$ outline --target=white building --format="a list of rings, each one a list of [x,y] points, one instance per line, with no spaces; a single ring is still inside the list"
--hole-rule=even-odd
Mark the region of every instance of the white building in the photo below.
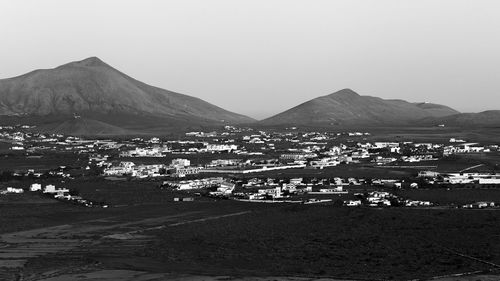
[[[361,206],[361,200],[349,200],[344,202],[346,206],[353,207],[357,206]]]
[[[171,166],[176,167],[189,167],[190,165],[190,160],[186,159],[178,158],[177,159],[173,159],[171,162]]]
[[[20,194],[18,193],[22,193],[25,191],[21,188],[19,188],[7,187],[7,193],[15,193]]]
[[[32,185],[31,183],[30,190],[30,191],[34,192],[37,191],[41,191],[42,189],[42,185],[38,183],[33,183]]]
[[[500,184],[500,178],[480,178],[479,180],[479,184]]]
[[[312,167],[322,169],[325,167],[331,167],[336,166],[341,163],[340,162],[333,158],[322,158],[322,159],[314,161],[310,161],[309,165]]]
[[[268,195],[272,197],[273,198],[280,198],[282,197],[282,193],[281,186],[277,186],[276,188],[270,189],[259,189],[258,192],[261,195]]]
[[[56,188],[55,185],[48,184],[50,185],[46,185],[44,190],[43,193],[54,193],[56,192]]]
[[[207,144],[206,146],[206,150],[210,152],[222,152],[226,151],[229,152],[237,150],[238,146],[237,145],[229,144],[231,145],[225,144]]]

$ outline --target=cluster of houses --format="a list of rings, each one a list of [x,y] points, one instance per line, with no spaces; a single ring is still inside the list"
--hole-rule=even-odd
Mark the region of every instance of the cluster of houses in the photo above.
[[[27,190],[30,192],[38,192],[46,196],[48,196],[58,200],[61,200],[70,202],[87,207],[101,207],[106,208],[109,206],[105,204],[99,204],[87,199],[82,198],[81,196],[77,196],[70,194],[70,190],[66,188],[56,188],[56,186],[52,184],[48,184],[44,186],[39,183],[32,183]],[[25,192],[25,189],[21,188],[12,187],[8,187],[4,190],[0,190],[0,194],[21,194]]]
[[[490,208],[494,208],[498,205],[495,204],[495,202],[489,201],[479,201],[481,202],[477,202],[469,204],[462,205],[461,207],[467,209],[479,209]]]
[[[462,153],[483,153],[498,150],[498,145],[483,146],[476,143],[468,143],[460,139],[452,138],[448,144],[419,143],[405,142],[375,142],[371,143],[365,141],[370,134],[366,132],[300,132],[293,128],[288,131],[267,131],[227,126],[222,131],[204,132],[187,132],[184,139],[174,140],[162,140],[156,137],[145,140],[141,138],[136,138],[129,140],[84,139],[60,134],[44,134],[28,132],[29,126],[9,126],[0,128],[0,139],[5,139],[12,143],[11,150],[25,150],[30,153],[52,150],[71,151],[78,153],[97,153],[108,150],[117,150],[120,157],[164,157],[170,154],[227,153],[243,156],[274,154],[278,153],[279,159],[286,163],[307,162],[311,167],[320,168],[338,165],[342,163],[355,163],[365,159],[370,160],[378,165],[382,165],[396,161],[409,162],[431,161],[443,156]]]
[[[137,147],[133,148],[135,149],[121,151],[119,155],[121,157],[165,157],[167,153],[171,152],[171,151],[168,146],[156,146],[152,147],[143,147],[145,148]]]
[[[299,203],[308,204],[333,202],[332,195],[339,196],[348,195],[349,191],[344,188],[347,186],[360,185],[365,180],[352,178],[348,179],[335,178],[330,180],[326,179],[317,180],[314,182],[305,183],[302,178],[292,178],[285,182],[272,179],[255,178],[249,179],[244,183],[231,182],[230,180],[219,177],[214,178],[208,178],[201,180],[164,181],[161,188],[184,191],[205,189],[209,190],[207,194],[214,197],[222,197],[240,201],[253,202],[278,203]],[[378,207],[389,207],[393,206],[404,207],[429,207],[434,206],[430,201],[412,200],[401,198],[387,191],[373,191],[368,193],[355,193],[354,195],[357,199],[343,201],[344,206],[353,207],[357,206]],[[321,198],[311,198],[310,195],[317,195]],[[236,189],[236,183],[241,187]],[[327,197],[320,195],[331,195]]]
[[[102,150],[108,150],[121,148],[122,144],[112,140],[90,139],[82,139],[78,137],[70,136],[66,136],[62,134],[46,134],[31,132],[30,130],[33,126],[23,125],[18,126],[4,126],[0,127],[0,140],[8,141],[11,145],[10,149],[14,151],[20,151],[31,154],[35,153],[59,151],[81,153],[90,153]]]
[[[19,194],[24,193],[24,190],[22,188],[8,187],[4,190],[0,190],[0,194]]]
[[[367,142],[365,138],[371,135],[366,132],[300,132],[292,128],[287,131],[267,131],[227,126],[222,131],[186,133],[185,138],[176,140],[164,140],[154,137],[149,139],[135,138],[128,140],[85,139],[57,134],[42,134],[26,131],[30,126],[20,127],[7,127],[0,129],[0,137],[10,141],[14,150],[25,150],[29,153],[35,153],[47,150],[72,151],[76,153],[101,154],[111,155],[112,151],[118,152],[118,157],[164,157],[177,154],[220,153],[230,153],[236,155],[232,160],[216,159],[202,167],[185,166],[177,167],[177,171],[170,171],[168,166],[152,165],[132,168],[126,164],[110,167],[106,159],[94,162],[99,166],[107,166],[105,175],[131,174],[140,178],[162,176],[164,170],[169,170],[169,174],[180,177],[201,172],[232,173],[260,172],[264,169],[270,170],[279,169],[313,168],[320,169],[354,163],[368,163],[379,166],[391,165],[397,162],[405,163],[433,161],[445,156],[460,153],[483,153],[498,150],[498,145],[482,146],[476,143],[469,143],[453,137],[448,144],[401,142]],[[247,162],[249,156],[264,156],[268,154],[280,163],[272,165],[264,165],[255,170],[255,165]],[[234,168],[243,166],[247,167],[239,169]]]
[[[445,146],[443,149],[443,156],[447,156],[455,154],[479,153],[482,153],[491,152],[492,149],[498,149],[498,146],[485,146],[481,145],[478,143],[460,143],[460,144]]]
[[[451,173],[442,173],[431,171],[421,171],[418,173],[418,177],[425,179],[427,183],[431,184],[460,185],[468,184],[487,185],[500,185],[500,173],[469,173],[465,172]]]
[[[35,171],[35,169],[20,170],[12,171],[3,171],[2,173],[3,175],[8,174],[13,178],[20,180],[24,178],[71,178],[71,174],[65,171],[66,167],[65,166],[61,166],[59,167],[54,169],[41,171]]]
[[[388,207],[393,206],[416,207],[429,207],[434,205],[428,201],[414,200],[404,199],[397,196],[389,192],[385,191],[373,191],[367,194],[359,193],[354,195],[360,199],[356,200],[345,200],[343,205],[350,207],[362,206],[375,207]]]
[[[87,166],[81,167],[87,170],[96,165],[107,178],[126,176],[142,179],[169,177],[178,178],[201,174],[208,176],[204,179],[173,181],[165,181],[163,184],[179,190],[210,188],[212,196],[229,196],[246,200],[287,200],[295,195],[308,194],[347,194],[346,186],[368,184],[362,179],[342,179],[336,178],[327,182],[306,183],[300,178],[294,178],[287,182],[251,180],[242,184],[244,192],[236,192],[235,184],[212,174],[219,174],[223,176],[289,169],[325,169],[330,167],[360,163],[364,165],[391,167],[396,164],[411,165],[420,165],[414,163],[435,161],[441,158],[455,154],[478,153],[486,153],[499,150],[497,145],[481,145],[454,138],[445,144],[406,142],[368,142],[369,132],[300,132],[295,127],[284,131],[264,130],[226,126],[223,131],[203,132],[188,132],[182,139],[164,140],[155,137],[148,139],[136,138],[124,140],[87,139],[59,134],[44,134],[28,132],[29,126],[0,127],[0,138],[11,144],[11,150],[18,150],[23,152],[15,152],[28,157],[42,157],[43,152],[60,151],[88,155],[89,159]],[[474,173],[440,173],[429,171],[423,171],[417,175],[429,184],[463,184],[500,185],[500,174]],[[345,206],[389,206],[396,201],[405,206],[428,206],[426,202],[414,201],[402,201],[382,192],[376,192],[365,198],[345,201]],[[400,181],[387,179],[374,179],[369,184],[393,188],[411,187],[418,188],[418,184],[414,182],[404,184]],[[54,189],[49,185],[43,188],[39,186],[32,187],[46,194],[52,194],[57,198],[71,200],[72,196],[64,189]],[[129,158],[153,157],[160,158],[156,164],[139,164],[141,159],[122,159]],[[61,169],[46,172],[51,176],[69,178],[70,174]],[[189,159],[175,158],[167,164],[161,158],[172,157],[185,157],[201,163],[193,165]],[[2,193],[19,193],[25,190],[9,187]],[[44,174],[33,170],[25,174],[37,178]],[[192,156],[182,156],[177,154],[184,154]],[[206,159],[205,163],[198,159]]]
[[[187,175],[199,174],[201,167],[193,166],[190,165],[190,160],[186,159],[178,158],[171,161],[170,165],[160,164],[143,164],[137,165],[133,162],[129,161],[121,161],[115,165],[111,163],[107,163],[103,171],[103,176],[129,176],[137,178],[150,178],[170,176],[171,177],[184,177]]]
[[[221,177],[213,177],[211,178],[207,178],[196,180],[171,181],[163,181],[162,188],[168,188],[178,190],[188,190],[208,188],[220,186],[221,184],[225,182],[225,180]]]

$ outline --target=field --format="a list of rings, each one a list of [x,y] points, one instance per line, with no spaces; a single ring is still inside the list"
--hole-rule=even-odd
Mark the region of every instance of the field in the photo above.
[[[488,269],[487,265],[457,255],[454,251],[496,263],[500,262],[500,248],[495,242],[500,231],[497,227],[500,218],[497,212],[406,210],[395,209],[379,210],[334,208],[321,206],[306,207],[302,206],[273,207],[255,209],[247,216],[228,218],[222,223],[202,223],[177,229],[166,228],[155,232],[159,240],[154,242],[147,248],[146,255],[159,258],[169,270],[199,273],[210,271],[214,274],[277,276],[331,276],[337,278],[370,279],[405,279],[436,276],[454,273]]]
[[[73,153],[46,153],[41,156],[43,157],[29,158],[22,152],[8,152],[10,153],[0,154],[0,171],[25,171],[28,169],[34,169],[37,171],[44,171],[57,168],[60,166],[66,166],[79,167],[86,164],[88,158],[84,156],[79,157],[79,156]]]
[[[345,208],[328,205],[268,204],[228,201],[211,201],[177,202],[169,201],[164,197],[164,202],[105,209],[90,209],[42,198],[30,197],[23,200],[10,197],[1,203],[0,232],[4,247],[0,251],[0,263],[6,264],[23,258],[24,277],[35,278],[59,276],[63,280],[70,275],[111,270],[129,270],[151,274],[167,273],[176,276],[203,276],[268,277],[272,276],[293,277],[325,277],[364,280],[403,280],[477,271],[489,273],[500,263],[500,247],[497,242],[500,235],[500,210],[422,209],[389,209]],[[16,267],[0,272],[0,276],[15,276]],[[38,242],[32,245],[23,241],[31,241],[35,236]],[[131,186],[124,186],[123,189],[133,193]]]

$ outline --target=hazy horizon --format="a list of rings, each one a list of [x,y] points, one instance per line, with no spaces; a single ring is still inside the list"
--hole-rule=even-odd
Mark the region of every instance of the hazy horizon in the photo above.
[[[83,1],[0,1],[0,9],[4,12],[0,22],[6,28],[2,32],[0,79],[14,77],[36,69],[45,69],[95,56],[121,71],[148,84],[200,98],[228,110],[260,119],[276,114],[313,98],[326,95],[344,88],[352,89],[361,95],[377,96],[386,99],[402,99],[412,102],[430,102],[443,104],[463,112],[476,112],[500,108],[500,1],[414,1],[394,0],[370,1],[176,1]]]

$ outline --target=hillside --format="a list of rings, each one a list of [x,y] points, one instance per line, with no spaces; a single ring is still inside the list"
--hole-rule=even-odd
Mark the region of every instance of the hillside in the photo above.
[[[428,103],[414,103],[416,106],[426,111],[432,117],[439,117],[448,116],[451,114],[458,114],[459,112],[447,106],[442,105],[438,104]]]
[[[459,113],[448,107],[440,105],[424,103],[411,103],[401,100],[386,100],[376,97],[366,96],[362,96],[349,89],[343,89],[335,93],[310,100],[286,111],[264,120],[259,123],[266,125],[294,124],[299,125],[338,125],[342,126],[357,125],[404,125],[414,121],[429,117],[441,117]]]
[[[421,121],[424,125],[435,125],[444,124],[445,126],[456,127],[500,127],[500,110],[491,110],[477,113],[464,113],[456,114],[439,118],[427,118]]]
[[[52,133],[62,134],[81,135],[85,135],[90,133],[91,131],[93,135],[115,135],[134,134],[134,131],[128,130],[99,121],[91,119],[82,118],[74,119],[69,119],[60,123],[55,123],[47,125],[43,125],[39,126],[39,129],[45,132]]]
[[[0,115],[17,116],[38,116],[42,117],[53,116],[61,116],[62,122],[66,122],[68,116],[75,114],[85,117],[89,120],[99,117],[97,121],[105,123],[110,122],[111,126],[121,127],[129,121],[125,119],[155,119],[159,122],[171,125],[214,125],[244,123],[255,121],[248,117],[228,111],[197,98],[173,92],[148,85],[132,78],[113,68],[96,57],[92,57],[81,61],[72,62],[53,69],[37,70],[17,77],[0,80]]]

